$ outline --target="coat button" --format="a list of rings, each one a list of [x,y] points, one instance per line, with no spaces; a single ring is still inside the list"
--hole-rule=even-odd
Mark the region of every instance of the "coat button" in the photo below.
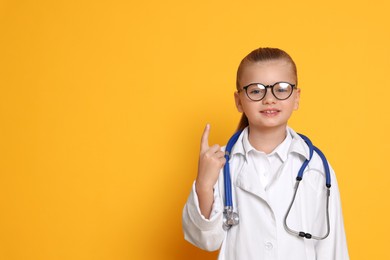
[[[273,248],[273,244],[270,242],[266,242],[265,244],[265,248],[268,250],[272,250]]]

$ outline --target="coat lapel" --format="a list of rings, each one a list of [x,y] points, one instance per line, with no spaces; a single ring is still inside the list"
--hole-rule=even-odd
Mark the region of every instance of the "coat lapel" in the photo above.
[[[256,171],[250,170],[248,169],[248,165],[245,161],[244,165],[241,170],[237,176],[235,185],[239,188],[256,196],[264,200],[265,201],[267,201],[267,195],[260,181],[260,177],[254,172]]]

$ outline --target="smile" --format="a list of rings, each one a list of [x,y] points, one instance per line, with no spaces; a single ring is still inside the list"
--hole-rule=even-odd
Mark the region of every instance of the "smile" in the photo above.
[[[281,111],[279,110],[264,110],[259,112],[265,114],[270,115],[275,114]]]

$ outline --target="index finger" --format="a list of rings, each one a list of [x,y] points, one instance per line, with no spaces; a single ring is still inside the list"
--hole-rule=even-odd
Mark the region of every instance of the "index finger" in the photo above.
[[[202,135],[201,142],[201,151],[205,151],[209,148],[208,139],[210,131],[210,124],[206,124],[206,126]]]

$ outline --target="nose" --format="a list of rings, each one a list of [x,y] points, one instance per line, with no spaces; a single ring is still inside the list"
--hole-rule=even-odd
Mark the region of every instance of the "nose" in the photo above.
[[[267,90],[266,94],[262,100],[262,103],[265,104],[274,104],[276,101],[276,99],[272,92],[270,88],[268,89]]]

